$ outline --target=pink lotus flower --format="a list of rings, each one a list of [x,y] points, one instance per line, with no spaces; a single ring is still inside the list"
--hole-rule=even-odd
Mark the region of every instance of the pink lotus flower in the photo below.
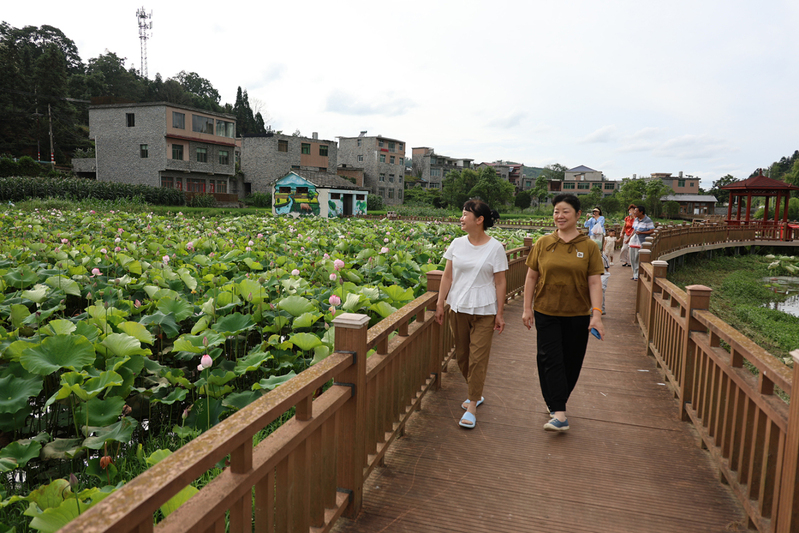
[[[116,247],[115,248],[115,252],[120,252],[121,250],[122,249],[118,246]]]
[[[257,234],[257,238],[263,238],[263,234],[259,233]]]
[[[250,240],[249,239],[248,246],[252,246],[254,245],[254,241]]]
[[[105,248],[101,248],[100,251],[103,254],[107,254],[107,250]]]
[[[380,253],[380,254],[384,254],[389,252],[389,249],[386,247],[382,247]]]
[[[93,276],[97,276],[101,275],[101,270],[100,272],[99,268],[95,268],[93,269],[92,270],[92,274]]]
[[[300,273],[301,272],[297,269],[293,269],[291,273],[294,276],[298,276]]]
[[[192,241],[189,241],[186,245],[186,249],[190,251],[194,249],[194,246]]]
[[[336,308],[332,306],[329,308],[329,312],[330,312],[332,316],[335,316],[336,310]]]
[[[162,258],[162,260],[164,264],[168,264],[170,260],[170,257],[168,255],[164,255]]]
[[[330,258],[328,254],[326,252],[323,256],[324,259],[328,259]]]
[[[387,243],[389,242],[389,238],[385,237],[387,238],[384,238],[384,242]]]
[[[337,271],[344,267],[345,265],[344,261],[339,259],[336,259],[334,262],[334,267]]]
[[[337,306],[341,304],[341,299],[339,296],[335,295],[331,295],[329,298],[329,303],[333,306]]]
[[[213,362],[213,361],[209,354],[204,354],[201,359],[201,366],[204,368],[208,368],[212,366]]]
[[[330,280],[332,281],[336,281],[337,279],[337,275],[335,273],[331,273],[329,277]]]

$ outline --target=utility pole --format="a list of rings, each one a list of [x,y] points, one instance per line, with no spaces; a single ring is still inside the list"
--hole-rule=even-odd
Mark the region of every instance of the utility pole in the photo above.
[[[54,153],[53,132],[52,123],[52,119],[51,106],[48,102],[49,127],[50,147],[50,153],[51,165],[55,166]]]

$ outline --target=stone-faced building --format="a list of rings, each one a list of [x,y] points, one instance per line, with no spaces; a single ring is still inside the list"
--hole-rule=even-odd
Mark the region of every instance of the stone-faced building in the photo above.
[[[459,159],[436,154],[434,149],[429,147],[412,147],[413,172],[421,177],[420,183],[421,187],[435,190],[439,190],[443,188],[443,181],[447,174],[452,171],[460,171],[468,168],[472,168],[473,159]]]
[[[235,116],[210,112],[190,107],[163,102],[153,103],[97,105],[89,107],[89,135],[95,142],[94,172],[97,180],[175,188],[191,193],[212,193],[220,195],[243,194],[242,188],[235,178]],[[89,169],[93,166],[85,160],[79,160]]]
[[[265,134],[242,135],[241,156],[241,170],[244,176],[244,185],[248,192],[271,192],[275,181],[293,171],[297,172],[302,170],[336,174],[337,156],[338,150],[336,141],[319,139],[315,132],[311,138],[269,132]]]
[[[338,165],[363,169],[363,186],[368,189],[371,193],[380,195],[388,206],[402,204],[403,198],[405,167],[405,142],[380,136],[367,136],[367,131],[362,131],[358,137],[339,137]]]

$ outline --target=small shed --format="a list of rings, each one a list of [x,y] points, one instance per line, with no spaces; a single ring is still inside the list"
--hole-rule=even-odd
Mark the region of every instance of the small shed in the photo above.
[[[273,191],[273,214],[277,215],[306,216],[318,216],[329,218],[367,214],[367,201],[368,189],[362,188],[339,176],[325,172],[302,170],[297,170],[290,172],[274,182]]]
[[[679,203],[680,207],[680,215],[688,217],[705,217],[713,214],[717,200],[714,196],[710,195],[678,194],[671,194],[661,198],[661,202],[675,201]]]
[[[729,191],[730,195],[726,220],[728,225],[739,225],[758,224],[759,222],[751,220],[752,197],[765,197],[765,206],[763,219],[760,223],[764,229],[780,230],[777,238],[784,240],[791,240],[792,227],[787,222],[790,195],[792,191],[799,191],[799,187],[766,177],[760,170],[758,175],[722,186],[721,189]],[[769,220],[770,200],[775,196],[773,221]],[[742,219],[742,208],[745,204],[744,218]],[[737,207],[735,213],[732,212],[734,203]],[[782,215],[782,223],[779,222]]]

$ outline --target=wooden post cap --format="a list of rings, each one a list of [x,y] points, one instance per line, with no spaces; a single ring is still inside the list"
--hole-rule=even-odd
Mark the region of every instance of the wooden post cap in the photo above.
[[[368,324],[370,319],[368,315],[353,313],[343,313],[335,318],[332,323],[335,327],[339,327],[351,329],[359,329]]]

